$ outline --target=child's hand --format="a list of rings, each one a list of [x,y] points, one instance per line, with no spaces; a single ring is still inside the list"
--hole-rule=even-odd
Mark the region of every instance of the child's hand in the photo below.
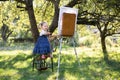
[[[52,33],[48,32],[47,31],[47,35],[50,35]]]

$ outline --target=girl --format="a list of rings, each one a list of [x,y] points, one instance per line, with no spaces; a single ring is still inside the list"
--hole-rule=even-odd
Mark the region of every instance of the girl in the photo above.
[[[40,35],[37,41],[33,50],[33,54],[39,54],[42,56],[39,58],[46,59],[47,58],[46,54],[47,55],[51,53],[50,44],[48,38],[48,37],[50,34],[50,32],[48,32],[48,24],[45,22],[43,22],[38,25],[38,29],[42,28],[41,29],[41,31],[39,35]]]

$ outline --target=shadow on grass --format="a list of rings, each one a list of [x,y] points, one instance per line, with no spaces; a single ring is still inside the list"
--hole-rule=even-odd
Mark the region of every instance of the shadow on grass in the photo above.
[[[113,61],[110,61],[109,65],[107,65],[105,61],[101,58],[91,57],[82,57],[82,55],[80,55],[78,56],[82,58],[78,61],[80,62],[80,66],[78,66],[78,62],[76,60],[75,55],[65,54],[64,56],[62,53],[61,58],[60,71],[59,80],[99,80],[103,79],[104,80],[115,79],[119,78],[120,75],[114,75],[113,76],[112,72],[117,71],[118,73],[119,74],[120,72],[119,68],[120,64]],[[32,57],[26,54],[20,54],[16,55],[6,55],[0,56],[0,79],[5,80],[55,80],[56,78],[55,73],[56,75],[57,69],[57,61],[54,63],[54,72],[51,71],[51,69],[48,69],[44,71],[39,72],[35,70],[35,71],[32,70],[32,66],[31,61],[32,63]],[[57,60],[57,57],[58,55],[55,54],[53,58]],[[109,78],[107,77],[105,76],[109,76]],[[52,77],[52,78],[49,77],[53,76]]]
[[[113,62],[114,64],[112,65],[116,65],[116,66],[110,67],[108,66],[102,58],[88,57],[82,58],[82,60],[80,62],[80,66],[79,66],[77,61],[75,61],[75,56],[73,59],[73,56],[69,55],[65,55],[64,54],[65,58],[61,58],[61,62],[60,71],[59,79],[62,80],[68,79],[75,80],[95,80],[108,79],[106,80],[111,79],[118,79],[120,75],[119,75],[114,76],[114,74],[112,74],[111,69],[119,72],[117,73],[120,73],[119,71],[120,71],[117,67],[116,69],[116,67],[119,63],[115,63]]]
[[[115,60],[109,60],[105,62],[108,64],[109,68],[110,66],[113,70],[118,71],[119,71],[120,74],[120,62]]]
[[[34,72],[32,69],[32,60],[31,56],[30,56],[26,54],[23,54],[19,55],[8,55],[0,56],[0,74],[1,72],[0,76],[0,80],[47,80],[48,76],[51,75],[52,71],[48,70],[44,72],[43,71],[39,72],[35,70]]]
[[[0,51],[8,51],[21,50],[32,50],[34,45],[34,43],[28,42],[25,42],[21,43],[9,43],[11,44],[7,43],[5,44],[7,45],[0,45],[1,47],[0,46]]]

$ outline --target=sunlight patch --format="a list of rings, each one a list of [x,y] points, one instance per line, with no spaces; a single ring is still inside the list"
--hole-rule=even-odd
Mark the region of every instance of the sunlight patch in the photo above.
[[[21,75],[17,73],[19,72],[16,70],[8,70],[10,69],[4,70],[0,69],[0,80],[17,80],[21,78]]]
[[[47,80],[56,80],[57,76],[57,73],[56,72],[54,73],[47,78]]]
[[[22,61],[18,61],[20,62],[16,62],[13,66],[16,68],[25,68],[29,66],[26,62]]]
[[[9,49],[9,51],[5,50],[6,51],[0,51],[0,55],[16,55],[21,53],[26,54],[31,54],[33,52],[30,50],[14,50],[10,51]]]
[[[77,80],[77,79],[74,73],[72,74],[68,73],[70,72],[65,72],[64,77],[65,75],[65,79],[62,80],[65,80],[67,79],[72,80]],[[74,75],[73,76],[73,74],[74,74]]]

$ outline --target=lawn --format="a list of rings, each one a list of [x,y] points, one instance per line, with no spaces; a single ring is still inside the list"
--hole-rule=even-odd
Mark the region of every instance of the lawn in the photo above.
[[[117,50],[120,48],[116,48],[118,49],[116,50],[112,48],[111,47],[111,51],[109,53],[109,58],[112,60],[108,63],[107,63],[103,60],[103,56],[101,51],[100,48],[96,48],[80,47],[76,47],[79,59],[80,60],[76,62],[76,58],[74,54],[74,50],[71,47],[67,46],[64,45],[62,49],[61,60],[59,78],[59,80],[120,80],[120,54]],[[0,80],[55,80],[57,76],[57,66],[58,54],[59,50],[57,48],[57,51],[53,53],[54,59],[54,70],[52,73],[51,69],[48,69],[40,72],[36,70],[33,71],[32,68],[32,58],[31,56],[33,47],[33,43],[13,43],[15,44],[11,44],[8,46],[4,46],[0,47]],[[80,63],[80,65],[79,67],[78,62]]]

